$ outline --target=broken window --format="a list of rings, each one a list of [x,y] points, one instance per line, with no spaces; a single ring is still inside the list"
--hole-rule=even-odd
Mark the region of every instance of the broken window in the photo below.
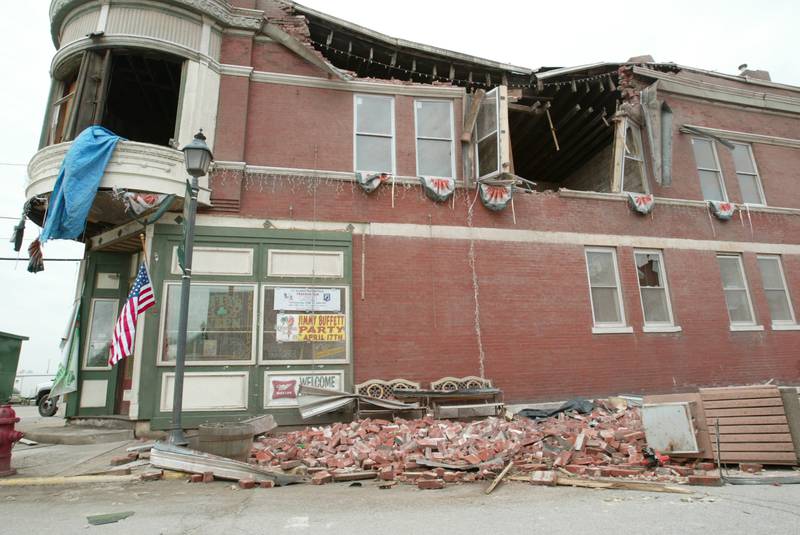
[[[455,176],[454,165],[452,102],[439,100],[415,100],[415,108],[417,175],[426,176],[448,178]]]
[[[699,176],[702,194],[704,200],[727,201],[727,197],[722,179],[722,175],[714,143],[711,140],[702,138],[692,138],[692,145]]]
[[[54,102],[50,108],[46,144],[53,144],[71,140],[90,125],[101,125],[128,140],[167,146],[175,136],[176,123],[181,85],[182,60],[158,53],[106,49],[85,51],[80,58],[79,64],[75,65],[59,78]]]
[[[766,204],[759,176],[756,168],[751,145],[740,143],[734,143],[732,153],[743,203],[762,205]]]
[[[476,120],[475,127],[474,143],[475,147],[476,176],[478,180],[494,178],[509,170],[510,162],[510,152],[508,134],[508,115],[506,91],[505,86],[499,86],[486,93],[480,106]]]
[[[747,283],[744,274],[741,256],[737,255],[718,255],[718,261],[720,266],[722,283],[728,312],[731,325],[755,325],[754,313]]]
[[[648,190],[643,153],[641,130],[637,125],[628,119],[624,121],[625,134],[624,137],[624,155],[622,165],[622,190],[631,192],[648,193]]]
[[[587,248],[585,253],[590,287],[590,295],[592,306],[593,318],[595,327],[619,327],[624,326],[624,316],[620,283],[615,249],[606,248]]]
[[[394,101],[393,97],[370,95],[355,95],[355,171],[394,174],[395,163],[394,146]]]
[[[669,326],[673,325],[672,311],[669,299],[666,276],[663,265],[663,257],[661,251],[636,251],[634,255],[636,266],[645,326]]]

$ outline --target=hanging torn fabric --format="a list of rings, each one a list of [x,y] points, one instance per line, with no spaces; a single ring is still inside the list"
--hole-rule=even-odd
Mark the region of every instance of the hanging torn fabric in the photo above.
[[[74,141],[64,157],[49,203],[40,239],[42,244],[50,239],[77,239],[85,229],[87,216],[95,198],[100,182],[117,143],[121,138],[101,126],[89,126]]]
[[[733,203],[720,201],[709,200],[707,201],[710,208],[715,217],[720,220],[727,220],[731,219],[735,211],[735,206]]]
[[[436,202],[443,202],[449,199],[454,192],[455,188],[455,180],[452,178],[439,178],[427,176],[420,176],[419,178],[427,197]]]
[[[132,192],[114,189],[114,195],[125,205],[126,210],[138,216],[151,209],[159,205],[168,196],[164,194],[159,194]]]
[[[493,211],[499,211],[505,208],[511,200],[513,192],[513,185],[501,185],[479,184],[480,192],[480,197],[483,205],[487,208]]]
[[[625,192],[628,197],[628,204],[631,209],[643,215],[651,213],[655,204],[655,200],[653,194],[645,194],[633,192]]]
[[[377,189],[381,184],[387,181],[391,178],[391,175],[387,173],[379,173],[357,172],[355,173],[356,181],[366,193],[371,193]]]
[[[32,273],[37,273],[44,270],[43,256],[40,238],[36,238],[28,247],[29,259],[29,264],[27,270]]]

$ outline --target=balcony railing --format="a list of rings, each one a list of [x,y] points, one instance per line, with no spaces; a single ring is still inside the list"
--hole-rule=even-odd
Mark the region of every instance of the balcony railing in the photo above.
[[[182,199],[185,195],[187,175],[185,170],[183,155],[180,151],[166,147],[131,141],[119,141],[100,183],[99,188],[114,189],[162,194],[174,194]],[[28,181],[26,187],[26,198],[52,193],[64,157],[71,145],[71,141],[46,147],[35,153],[28,166]],[[201,181],[198,202],[203,205],[210,205],[210,193],[208,189],[207,178],[203,177]]]

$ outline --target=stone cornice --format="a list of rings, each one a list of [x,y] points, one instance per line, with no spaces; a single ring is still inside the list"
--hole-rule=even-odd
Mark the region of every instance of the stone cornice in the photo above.
[[[195,12],[212,18],[222,26],[256,31],[260,30],[264,19],[263,11],[232,7],[223,0],[162,0],[163,3],[185,8]],[[54,44],[58,47],[58,33],[62,22],[68,13],[76,7],[93,0],[52,0],[49,12],[51,23],[51,34]]]

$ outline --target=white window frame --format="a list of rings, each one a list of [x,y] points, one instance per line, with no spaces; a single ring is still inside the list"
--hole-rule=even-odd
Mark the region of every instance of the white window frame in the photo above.
[[[359,135],[386,138],[391,138],[391,168],[390,173],[396,177],[396,132],[395,109],[395,98],[391,96],[360,93],[355,93],[353,97],[353,168],[355,172],[384,172],[386,171],[363,169],[358,169],[358,153],[358,145],[357,140]],[[390,107],[391,135],[373,133],[371,132],[358,132],[358,98],[370,98],[386,100],[390,101]]]
[[[248,286],[253,288],[253,306],[251,326],[251,358],[246,360],[207,360],[197,361],[186,359],[185,366],[218,366],[256,364],[257,344],[258,339],[256,331],[258,324],[258,314],[259,310],[258,299],[258,283],[232,281],[228,282],[197,281],[193,284],[200,286]],[[168,296],[168,289],[169,285],[180,286],[182,281],[168,280],[163,282],[159,328],[159,335],[156,365],[162,367],[175,367],[175,361],[164,361],[163,356],[163,341],[166,331]]]
[[[451,158],[450,175],[436,178],[451,178],[456,179],[455,162],[455,147],[454,138],[455,134],[454,123],[453,103],[452,100],[436,99],[423,99],[419,98],[414,100],[415,136],[416,170],[417,176],[423,176],[420,172],[420,163],[419,159],[420,155],[419,144],[419,140],[450,141],[450,146]],[[419,131],[419,121],[418,116],[420,110],[416,103],[426,103],[424,102],[447,103],[449,107],[450,121],[449,119],[450,133],[449,138],[441,138],[425,136],[420,136]]]
[[[508,119],[508,99],[506,86],[500,85],[487,92],[481,104],[482,107],[488,98],[494,98],[496,106],[496,130],[491,134],[478,139],[478,124],[477,117],[473,128],[472,143],[474,170],[474,176],[477,182],[498,177],[510,169],[511,152],[510,145]],[[497,135],[497,160],[494,170],[484,175],[480,175],[480,168],[479,145],[481,140],[486,139],[492,135]]]
[[[623,131],[622,142],[623,146],[622,155],[622,163],[620,171],[620,182],[622,191],[627,191],[625,187],[625,169],[627,161],[630,160],[640,163],[642,174],[641,178],[644,194],[649,194],[650,192],[648,176],[646,163],[644,155],[644,147],[641,128],[638,124],[628,118],[625,118],[622,125]],[[639,153],[639,159],[628,155],[627,134],[629,129],[632,131],[635,143]]]
[[[771,318],[771,328],[774,330],[800,330],[800,326],[797,325],[795,312],[782,264],[782,259],[780,255],[761,255],[757,255],[757,260],[771,260],[776,262],[780,274],[783,287],[781,288],[786,296],[787,302],[791,317],[791,320],[775,320]],[[777,288],[767,288],[764,283],[763,272],[761,275],[763,290],[777,290]],[[759,273],[761,271],[759,265]],[[770,309],[770,317],[772,313]]]
[[[634,249],[633,253],[634,267],[637,271],[637,285],[639,289],[640,303],[642,308],[643,332],[680,332],[682,327],[675,325],[667,274],[664,261],[663,251],[655,249]],[[636,254],[642,254],[657,255],[659,261],[661,278],[666,301],[669,320],[665,322],[647,322],[642,291],[642,287],[638,278],[638,265],[636,258]]]
[[[746,147],[753,167],[753,172],[744,172],[735,167],[735,158],[734,161],[734,166],[737,177],[737,184],[742,194],[742,190],[738,175],[740,174],[754,177],[761,201],[760,203],[750,203],[744,202],[744,198],[742,195],[742,203],[754,206],[767,206],[765,194],[763,188],[761,179],[752,149],[752,145],[748,143],[736,142],[732,142],[733,145]]]
[[[743,281],[751,317],[751,321],[735,321],[731,320],[727,304],[727,299],[725,292],[724,281],[720,279],[722,283],[723,298],[725,301],[725,310],[729,318],[730,331],[763,331],[763,326],[757,324],[757,322],[748,280],[744,268],[741,254],[719,253],[716,256],[719,268],[719,258],[736,258],[741,276]]]
[[[118,318],[119,308],[119,299],[115,298],[101,298],[92,298],[86,336],[85,341],[82,362],[82,370],[91,371],[109,371],[112,367],[108,365],[100,367],[96,366],[88,366],[88,355],[92,331],[92,327],[95,310],[95,306],[97,302],[112,302],[114,306],[114,313],[115,325]],[[113,339],[113,328],[112,330],[112,341]]]
[[[620,276],[616,249],[612,247],[586,247],[584,251],[587,279],[593,323],[592,334],[633,333],[633,328],[627,325],[626,320]],[[590,270],[588,254],[592,252],[611,253],[612,260],[614,268],[616,286],[620,315],[620,322],[598,322],[595,318]]]
[[[349,285],[332,285],[326,284],[322,285],[275,283],[265,283],[260,285],[260,298],[258,332],[258,365],[302,365],[311,366],[321,364],[349,364],[351,360],[352,316]],[[266,314],[266,300],[265,295],[267,289],[283,288],[287,287],[312,288],[317,286],[324,288],[332,288],[341,289],[344,296],[343,300],[345,312],[345,343],[346,355],[345,359],[297,360],[276,360],[264,359],[263,348],[264,331]]]
[[[729,202],[729,197],[726,190],[724,177],[717,152],[716,143],[713,139],[699,136],[691,137],[692,145],[696,141],[701,141],[710,143],[715,162],[717,168],[713,169],[702,167],[701,168],[693,151],[692,155],[695,161],[695,167],[698,172],[698,184],[701,188],[701,192],[704,202],[711,199],[706,199],[702,191],[702,184],[699,171],[707,171],[717,173],[719,183],[723,198],[721,202]]]

